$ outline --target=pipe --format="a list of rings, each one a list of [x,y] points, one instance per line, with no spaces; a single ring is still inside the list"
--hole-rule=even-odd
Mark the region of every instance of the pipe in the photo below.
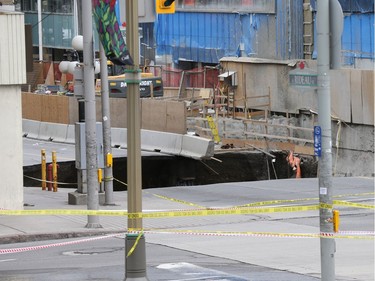
[[[42,186],[42,190],[46,190],[46,154],[45,149],[42,149],[41,152],[41,172]]]
[[[57,171],[58,167],[57,162],[56,153],[54,150],[52,153],[52,171],[53,187],[53,192],[57,192],[58,191],[57,180]]]

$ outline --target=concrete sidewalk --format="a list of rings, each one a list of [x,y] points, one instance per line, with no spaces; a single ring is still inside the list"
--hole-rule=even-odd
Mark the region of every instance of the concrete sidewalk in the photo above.
[[[319,234],[319,211],[306,211],[302,212],[268,213],[238,215],[186,217],[176,217],[156,219],[143,219],[144,228],[155,231],[146,232],[146,242],[158,244],[211,256],[236,260],[246,263],[318,277],[320,276],[320,238],[300,238],[266,235],[266,233],[286,233]],[[236,206],[255,202],[273,200],[296,200],[281,205],[313,205],[318,203],[317,197],[318,183],[317,179],[303,179],[299,180],[287,180],[229,183],[201,186],[188,186],[148,189],[143,191],[143,211],[165,211],[203,208],[220,208]],[[85,228],[87,215],[56,215],[10,216],[2,215],[0,219],[0,244],[27,241],[85,236],[119,232],[124,233],[127,227],[127,217],[103,216],[98,219],[102,228],[92,229]],[[337,247],[336,264],[337,280],[374,280],[374,210],[342,208],[342,229],[352,233],[365,233],[373,239],[356,239],[353,234],[351,239],[335,239]],[[87,206],[68,205],[68,193],[75,189],[59,188],[58,192],[44,191],[35,187],[24,187],[25,210],[64,209],[75,210],[85,210]],[[335,195],[344,196],[339,199],[370,205],[374,205],[374,178],[334,178]],[[99,206],[103,210],[127,210],[127,191],[114,193],[115,206]],[[223,232],[257,232],[261,235],[219,235]],[[167,230],[176,230],[184,234],[167,233]],[[302,198],[309,198],[308,202],[298,202]],[[0,247],[6,248],[5,244]]]

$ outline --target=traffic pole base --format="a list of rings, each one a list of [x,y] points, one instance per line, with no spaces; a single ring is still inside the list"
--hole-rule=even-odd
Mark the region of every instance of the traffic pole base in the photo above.
[[[125,256],[126,254],[126,272],[124,281],[149,281],[146,275],[146,260],[145,243],[145,239],[143,234],[139,239],[137,234],[127,234],[126,239]],[[133,248],[137,240],[138,241],[134,249]],[[128,253],[133,249],[133,250],[130,254]]]

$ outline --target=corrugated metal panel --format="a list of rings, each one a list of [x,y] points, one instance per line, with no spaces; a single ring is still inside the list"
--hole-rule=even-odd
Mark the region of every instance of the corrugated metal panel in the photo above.
[[[158,55],[172,55],[175,63],[182,60],[217,64],[223,56],[237,56],[239,50],[240,42],[244,44],[246,55],[277,59],[303,58],[303,0],[293,0],[288,1],[277,0],[277,14],[249,14],[227,13],[208,13],[178,12],[168,15],[159,15],[155,25],[155,30]]]
[[[197,61],[211,63],[217,63],[220,58],[225,54],[230,55],[235,55],[240,42],[241,30],[236,27],[241,25],[240,19],[240,15],[236,14],[184,13],[177,13],[170,15],[159,15],[156,25],[156,36],[158,55],[172,54],[175,62],[179,60]]]
[[[26,83],[26,60],[25,43],[24,20],[23,14],[19,13],[0,13],[0,25],[2,30],[0,33],[0,85],[18,85]]]
[[[344,29],[342,39],[342,46],[345,65],[346,64],[352,65],[354,63],[353,58],[361,58],[374,59],[374,14],[351,14],[353,15],[346,16],[344,20]]]
[[[340,1],[340,3],[346,5],[350,2],[350,7],[352,7],[351,13],[346,13],[344,19],[344,27],[342,35],[342,52],[343,60],[342,58],[343,65],[347,65],[352,66],[356,64],[356,60],[360,59],[371,60],[375,60],[374,49],[374,13],[372,13],[374,10],[374,0],[363,1]],[[314,58],[317,58],[317,50],[316,21],[314,20],[315,24],[314,45]],[[314,18],[316,19],[316,13],[314,13]],[[312,4],[316,5],[316,0]],[[370,6],[367,4],[372,3]],[[348,9],[348,6],[345,8]]]
[[[357,59],[366,59],[375,60],[374,49],[374,14],[367,13],[365,14],[350,14],[344,17],[344,27],[342,35],[342,52],[343,60],[342,58],[343,65],[348,65],[350,66],[355,65]],[[316,58],[316,54],[317,38],[315,33],[314,39],[315,43],[314,57]]]
[[[344,13],[369,13],[374,12],[374,0],[338,0],[342,7]],[[311,5],[314,10],[316,10],[317,5],[316,0],[311,0]]]
[[[289,1],[282,0],[278,0],[277,3],[276,30],[276,58],[281,59],[288,59],[303,58],[303,1],[299,0]]]

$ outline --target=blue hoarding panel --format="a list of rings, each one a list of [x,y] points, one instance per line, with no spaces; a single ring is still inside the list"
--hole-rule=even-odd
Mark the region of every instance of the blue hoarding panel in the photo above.
[[[290,7],[287,1],[277,0],[277,14],[259,14],[184,12],[166,15],[158,15],[155,25],[155,30],[157,46],[157,54],[162,55],[172,55],[175,63],[181,60],[194,61],[217,64],[223,56],[237,56],[240,44],[244,45],[246,55],[251,56],[258,56],[276,59],[291,59],[303,57],[303,0],[290,1]]]
[[[352,14],[345,17],[344,20],[344,28],[342,38],[342,46],[343,54],[345,58],[345,63],[350,64],[354,63],[354,58],[367,58],[374,59],[374,14]]]
[[[175,62],[179,60],[199,61],[209,63],[218,63],[219,59],[224,56],[234,55],[241,40],[240,17],[238,14],[197,13],[196,13],[177,13],[169,15],[159,15],[155,26],[158,45],[157,48],[159,55],[168,54],[172,54]]]
[[[338,0],[341,5],[343,12],[348,13],[369,13],[374,12],[374,0]],[[316,10],[317,5],[316,0],[311,0],[311,5],[314,10]]]

